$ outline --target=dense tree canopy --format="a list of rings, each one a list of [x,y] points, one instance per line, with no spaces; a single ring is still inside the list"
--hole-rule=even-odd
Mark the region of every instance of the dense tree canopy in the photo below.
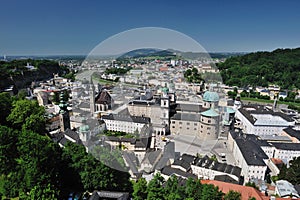
[[[2,108],[3,112],[5,111],[7,116],[7,123],[1,123],[0,128],[0,196],[10,197],[18,197],[21,199],[65,199],[70,191],[77,192],[99,190],[132,191],[132,184],[129,180],[129,174],[109,168],[102,163],[93,156],[87,153],[84,146],[72,143],[68,143],[65,148],[61,148],[58,144],[53,142],[49,137],[44,134],[45,121],[44,118],[44,108],[39,106],[36,101],[10,98],[3,94],[3,101],[1,102],[5,107],[5,102],[13,102],[7,104],[8,108]],[[5,126],[7,124],[12,127]]]
[[[278,176],[278,179],[284,179],[288,181],[294,185],[300,184],[300,157],[296,157],[298,158],[292,158],[294,159],[289,162],[290,165],[288,169],[285,164],[280,170],[280,172]]]
[[[0,93],[0,114],[1,112],[0,119],[0,124],[3,125],[8,125],[8,123],[6,119],[10,113],[12,107],[12,103],[13,99],[11,97],[9,93]]]
[[[222,200],[223,196],[227,198],[230,197],[229,199],[234,196],[237,197],[241,194],[235,192],[231,192],[228,194],[224,195],[218,188],[213,185],[201,184],[199,180],[195,180],[190,178],[182,183],[181,184],[176,176],[171,176],[166,182],[160,174],[156,174],[152,180],[147,184],[146,180],[142,178],[137,181],[134,185],[133,198],[134,200],[147,199],[173,200]]]
[[[70,72],[68,68],[64,66],[59,66],[58,62],[52,60],[22,59],[17,60],[7,61],[0,61],[0,91],[6,88],[11,85],[15,85],[19,88],[25,88],[31,85],[32,81],[44,80],[53,77],[53,73],[57,73],[61,76]],[[34,69],[30,69],[26,67],[27,63],[32,66],[34,66]]]
[[[22,100],[18,100],[13,102],[11,112],[7,118],[7,122],[8,121],[12,124],[14,128],[21,130],[29,130],[33,131],[37,133],[44,133],[45,129],[45,120],[44,116],[45,112],[44,107],[39,106],[37,102],[38,101],[32,101],[24,99]]]
[[[221,73],[224,83],[228,85],[235,86],[245,87],[250,86],[266,86],[270,84],[276,84],[284,88],[294,88],[292,87],[300,88],[300,79],[298,78],[300,75],[300,48],[295,49],[278,49],[272,52],[260,52],[252,53],[241,56],[232,57],[227,59],[224,63],[220,63],[217,65]]]
[[[200,82],[204,79],[200,76],[202,75],[198,72],[197,68],[193,68],[191,69],[187,69],[184,74],[184,78],[189,82],[194,83],[202,83]]]

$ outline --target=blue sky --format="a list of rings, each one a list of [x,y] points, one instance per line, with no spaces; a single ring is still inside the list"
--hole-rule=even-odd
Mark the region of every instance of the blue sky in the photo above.
[[[94,0],[60,0],[43,1],[27,0],[2,0],[0,4],[1,11],[0,16],[0,55],[47,55],[70,54],[87,54],[98,44],[110,36],[129,29],[144,27],[162,27],[172,29],[184,33],[198,42],[209,52],[228,52],[272,50],[279,48],[292,48],[300,46],[300,1],[296,0],[283,1],[271,0],[253,1],[229,0],[189,0],[185,1],[169,0],[112,0],[108,1]]]

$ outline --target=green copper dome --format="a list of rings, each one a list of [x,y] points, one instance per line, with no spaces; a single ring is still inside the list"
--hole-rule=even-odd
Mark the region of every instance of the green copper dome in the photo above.
[[[219,113],[218,113],[213,109],[212,108],[208,110],[200,113],[202,115],[208,117],[215,117],[219,116]]]
[[[209,102],[218,102],[219,100],[219,95],[215,92],[210,91],[206,91],[203,96],[203,100]]]
[[[161,88],[161,91],[164,93],[168,93],[169,92],[169,88],[168,87],[165,87]]]
[[[89,126],[87,125],[82,125],[81,127],[80,125],[79,131],[81,132],[85,132],[89,131]]]

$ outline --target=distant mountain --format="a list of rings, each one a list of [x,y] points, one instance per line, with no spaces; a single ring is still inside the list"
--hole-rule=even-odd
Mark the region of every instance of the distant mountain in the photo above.
[[[138,49],[130,51],[118,57],[118,59],[133,58],[137,58],[154,57],[160,57],[171,56],[175,56],[173,52],[168,50],[164,50],[148,48],[143,48],[145,49]]]
[[[243,53],[225,53],[227,52],[221,53],[216,53],[196,52],[182,52],[177,50],[169,49],[164,50],[149,48],[146,48],[142,49],[138,49],[130,51],[118,57],[118,59],[135,58],[157,57],[166,57],[170,58],[175,57],[177,56],[178,58],[192,60],[200,59],[219,58],[227,58],[233,56],[239,55],[243,55]]]

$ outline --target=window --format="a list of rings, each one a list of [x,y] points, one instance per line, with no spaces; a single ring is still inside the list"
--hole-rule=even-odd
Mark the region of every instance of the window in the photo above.
[[[208,123],[211,123],[211,120],[208,120]]]
[[[187,125],[190,125],[189,121],[188,123],[187,121]]]
[[[187,130],[189,130],[189,127],[187,127]]]
[[[197,130],[197,128],[194,128],[194,130]]]
[[[179,122],[179,124],[182,124],[182,122]]]
[[[172,128],[175,128],[175,126],[172,126]]]
[[[207,126],[207,130],[210,130],[212,128],[208,127]]]
[[[172,124],[175,124],[175,121],[172,121]]]
[[[197,126],[197,123],[194,123],[194,126]]]

